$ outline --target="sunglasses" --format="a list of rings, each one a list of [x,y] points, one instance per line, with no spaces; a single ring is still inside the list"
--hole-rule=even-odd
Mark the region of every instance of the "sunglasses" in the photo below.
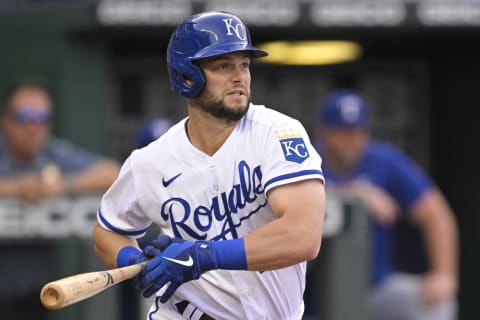
[[[23,107],[9,113],[14,121],[20,124],[32,123],[37,124],[45,124],[49,122],[51,118],[51,111],[37,110],[26,107]]]

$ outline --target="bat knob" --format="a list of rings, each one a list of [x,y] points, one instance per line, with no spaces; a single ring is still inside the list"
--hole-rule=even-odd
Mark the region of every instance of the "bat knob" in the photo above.
[[[61,304],[61,300],[59,292],[54,288],[50,286],[46,286],[41,290],[40,297],[41,301],[44,306],[49,309],[57,309]]]

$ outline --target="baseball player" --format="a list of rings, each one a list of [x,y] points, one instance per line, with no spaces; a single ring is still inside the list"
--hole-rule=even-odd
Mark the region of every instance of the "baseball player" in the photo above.
[[[366,99],[358,91],[349,89],[338,89],[329,94],[322,102],[318,111],[318,126],[316,142],[320,154],[324,156],[325,178],[329,187],[362,199],[371,214],[372,288],[369,299],[373,320],[455,320],[456,305],[455,298],[457,284],[458,234],[453,212],[444,196],[432,180],[405,154],[393,145],[371,139],[368,130],[370,116]],[[424,238],[430,265],[426,274],[418,275],[402,273],[395,269],[393,258],[393,225],[402,215],[416,225]]]
[[[142,149],[134,151],[124,164],[117,180],[103,196],[98,213],[98,221],[93,233],[97,254],[110,266],[123,266],[149,259],[138,279],[138,286],[145,297],[156,296],[147,319],[302,319],[306,261],[316,257],[320,248],[325,205],[324,182],[320,157],[311,144],[301,122],[261,105],[250,103],[250,61],[268,54],[253,47],[247,27],[237,16],[224,12],[208,12],[190,16],[173,31],[167,50],[167,62],[172,90],[187,98],[188,117],[175,124],[160,138]],[[136,241],[152,223],[158,224],[163,234],[141,252]]]

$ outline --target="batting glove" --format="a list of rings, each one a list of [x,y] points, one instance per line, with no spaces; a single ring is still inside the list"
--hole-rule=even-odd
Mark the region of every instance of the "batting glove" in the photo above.
[[[139,249],[135,247],[131,246],[128,246],[121,248],[117,255],[116,260],[117,266],[119,267],[123,267],[139,263],[145,261],[149,258],[146,254]]]
[[[152,245],[146,246],[143,251],[135,247],[131,246],[127,246],[122,248],[117,255],[116,260],[118,267],[122,267],[139,263],[155,257],[161,254],[164,249],[168,247],[171,243],[183,241],[182,239],[176,238],[172,238],[166,235],[162,234],[152,241]]]
[[[215,269],[218,267],[216,254],[211,241],[195,241],[197,242],[178,240],[184,242],[171,242],[165,250],[148,262],[140,274],[137,289],[144,290],[143,295],[146,299],[151,296],[169,282],[170,283],[160,299],[162,303],[166,302],[174,293],[179,286],[184,283],[194,279],[198,279],[200,275],[209,270]],[[161,241],[157,241],[155,245],[160,246]]]
[[[143,250],[143,251],[148,257],[153,258],[160,255],[171,243],[177,243],[184,242],[184,240],[180,238],[173,238],[167,235],[163,234],[161,234],[154,240],[153,240],[151,245],[146,246]]]

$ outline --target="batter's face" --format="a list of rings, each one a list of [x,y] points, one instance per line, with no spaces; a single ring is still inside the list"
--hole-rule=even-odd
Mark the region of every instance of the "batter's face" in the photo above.
[[[32,160],[35,155],[48,138],[50,131],[51,103],[50,99],[47,93],[40,89],[25,87],[17,90],[12,96],[8,102],[4,113],[2,117],[2,125],[6,141],[13,155],[19,160],[27,162]]]
[[[248,52],[240,51],[210,58],[199,61],[199,66],[203,71],[205,76],[206,84],[204,89],[199,97],[195,99],[196,104],[206,112],[217,118],[236,121],[240,120],[247,111],[250,101],[250,86],[251,82],[250,65],[250,55]]]

